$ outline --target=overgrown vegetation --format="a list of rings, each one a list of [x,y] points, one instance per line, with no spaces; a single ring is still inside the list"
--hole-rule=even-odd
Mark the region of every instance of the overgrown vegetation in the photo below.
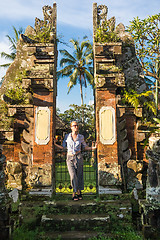
[[[12,117],[8,117],[8,107],[6,103],[4,101],[0,100],[0,126],[1,130],[9,130],[12,126],[13,128],[13,124],[14,118]]]
[[[154,97],[152,91],[147,91],[140,93],[139,93],[132,89],[128,89],[130,90],[123,90],[122,97],[122,104],[130,106],[136,108],[134,109],[138,109],[138,107],[142,108],[142,117],[140,117],[141,121],[141,125],[143,125],[143,128],[147,130],[146,138],[144,142],[144,145],[145,147],[148,142],[148,140],[151,134],[154,133],[158,132],[158,128],[156,119],[157,111]]]
[[[86,206],[83,204],[79,207],[65,203],[64,205],[64,200],[68,201],[71,197],[67,195],[65,196],[56,195],[52,200],[57,201],[58,205],[52,204],[51,203],[49,198],[40,197],[34,196],[29,196],[23,200],[19,201],[21,202],[20,206],[21,210],[22,221],[19,222],[18,214],[17,217],[17,221],[14,226],[13,240],[39,240],[46,239],[44,240],[58,239],[62,239],[61,234],[64,230],[67,231],[67,227],[69,223],[66,222],[62,231],[62,224],[55,224],[52,226],[45,226],[41,223],[41,219],[42,215],[48,215],[52,216],[60,215],[79,214],[83,212],[83,214],[101,214],[105,213],[110,216],[110,222],[107,223],[105,227],[100,225],[88,225],[88,231],[91,230],[98,234],[98,236],[90,238],[90,240],[141,240],[143,239],[140,233],[136,231],[135,227],[132,223],[131,214],[126,215],[123,220],[116,217],[119,211],[119,207],[123,205],[115,201],[113,205],[113,195],[110,195],[112,201],[107,203],[102,201],[101,199],[97,200],[95,196],[85,196],[86,199],[91,200],[91,202],[98,201],[98,203],[94,206],[86,204]],[[125,196],[125,199],[118,198],[126,202],[129,196]],[[72,226],[71,231],[76,231],[76,227]],[[108,195],[106,199],[110,199]],[[57,238],[56,235],[53,236],[56,232],[57,234]],[[46,202],[48,199],[48,205]],[[127,202],[125,204],[127,207]]]
[[[27,71],[25,69],[23,72],[19,72],[14,79],[13,79],[7,83],[5,95],[7,98],[7,102],[9,102],[11,104],[29,104],[30,101],[31,89],[27,90],[22,86],[22,81],[24,77],[25,79],[27,75]]]
[[[103,21],[101,25],[100,24],[96,31],[95,40],[95,42],[103,43],[114,42],[120,42],[120,39],[116,33],[116,32],[113,31],[115,30],[110,28],[110,23],[107,19],[107,21]]]
[[[35,32],[35,35],[31,35],[31,34],[27,36],[36,42],[43,43],[49,43],[51,40],[51,34],[52,30],[49,26],[45,25],[41,28],[39,29]]]
[[[156,15],[149,16],[146,18],[141,20],[139,17],[134,18],[130,23],[128,30],[130,32],[135,43],[136,52],[141,64],[145,74],[145,78],[146,82],[149,86],[153,87],[153,91],[155,96],[156,107],[158,107],[158,87],[160,80],[160,28],[159,30],[160,22],[160,14],[156,14]]]
[[[139,93],[132,89],[127,90],[129,91],[125,90],[123,92],[122,103],[125,104],[129,105],[135,108],[136,110],[139,107],[143,107],[143,110],[144,116],[143,116],[146,121],[153,117],[153,114],[156,115],[156,108],[154,100],[153,93],[152,91],[147,91],[140,93]]]

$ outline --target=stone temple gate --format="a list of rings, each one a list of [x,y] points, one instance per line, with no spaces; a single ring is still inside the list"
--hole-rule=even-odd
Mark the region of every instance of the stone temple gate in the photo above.
[[[40,186],[54,186],[55,176],[54,150],[53,139],[56,129],[56,107],[57,85],[56,73],[57,61],[56,28],[56,5],[54,2],[53,7],[47,6],[43,7],[44,20],[35,19],[35,28],[28,26],[24,34],[21,35],[17,47],[17,55],[14,61],[9,68],[6,74],[5,79],[0,90],[1,97],[0,108],[1,113],[0,136],[0,140],[3,147],[3,153],[6,157],[6,166],[7,186],[10,188],[18,188]],[[98,189],[99,193],[121,193],[124,188],[142,188],[142,174],[144,155],[144,151],[140,143],[144,140],[145,134],[141,129],[140,118],[142,114],[142,108],[136,109],[125,106],[121,104],[120,90],[127,86],[139,90],[143,91],[146,87],[142,76],[143,72],[140,64],[136,56],[133,42],[131,36],[126,32],[123,24],[120,24],[115,27],[115,17],[108,20],[107,15],[108,10],[106,6],[102,5],[98,6],[93,3],[93,25],[94,75],[96,88],[95,92],[96,106],[96,126],[98,146],[97,152],[98,164]],[[108,22],[111,31],[118,36],[119,41],[115,42],[105,42],[101,43],[97,37],[97,29],[105,23],[103,22]]]

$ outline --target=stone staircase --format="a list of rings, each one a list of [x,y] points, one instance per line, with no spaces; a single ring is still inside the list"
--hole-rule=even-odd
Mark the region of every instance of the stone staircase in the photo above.
[[[45,202],[46,209],[48,209],[48,214],[43,214],[41,218],[41,225],[47,234],[50,239],[57,239],[58,237],[61,239],[87,239],[95,237],[98,238],[98,236],[102,234],[103,236],[107,237],[111,235],[111,229],[114,224],[119,222],[124,225],[126,225],[133,220],[131,219],[132,211],[130,202],[125,200],[123,203],[121,200],[106,200],[102,201],[88,200],[74,201],[69,201],[57,201],[59,202],[51,201]]]
[[[130,202],[125,200],[124,202],[120,200],[106,200],[102,201],[88,200],[74,201],[69,201],[60,201],[56,202],[54,201],[50,201],[45,203],[46,209],[48,209],[47,214],[43,214],[41,218],[41,224],[47,233],[50,239],[57,239],[58,237],[61,239],[87,239],[95,237],[97,238],[101,234],[106,237],[110,236],[111,230],[114,224],[119,222],[124,225],[126,225],[132,221],[132,210]]]
[[[116,232],[123,230],[127,231],[128,227],[133,227],[132,220],[132,208],[130,200],[126,199],[119,195],[114,197],[113,195],[108,199],[101,199],[94,196],[90,196],[84,195],[84,200],[75,201],[71,200],[71,195],[67,196],[55,196],[55,200],[50,200],[53,198],[42,196],[37,196],[33,194],[29,196],[31,200],[25,199],[21,201],[20,208],[20,214],[22,218],[22,224],[26,224],[28,221],[33,231],[34,228],[33,226],[35,223],[35,228],[39,227],[39,231],[44,233],[38,237],[40,239],[50,240],[55,239],[112,239],[120,239]],[[32,218],[33,223],[34,224],[30,223]]]
[[[84,195],[83,200],[75,201],[71,201],[71,195],[55,195],[53,198],[48,195],[37,195],[34,193],[27,195],[22,195],[18,209],[15,213],[17,217],[15,216],[14,226],[18,226],[13,230],[13,239],[23,239],[30,239],[30,234],[34,234],[31,239],[48,240],[58,240],[62,239],[67,240],[73,239],[106,240],[131,240],[129,239],[139,240],[143,239],[140,233],[136,231],[133,221],[132,204],[129,198],[123,194],[117,195],[111,195],[98,197],[95,195]]]

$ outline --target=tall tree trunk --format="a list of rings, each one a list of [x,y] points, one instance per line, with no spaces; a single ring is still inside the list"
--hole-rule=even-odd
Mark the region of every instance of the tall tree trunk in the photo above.
[[[81,75],[80,77],[80,87],[81,101],[81,105],[84,105],[83,98],[82,84]]]
[[[84,104],[83,99],[83,97],[82,84],[81,75],[80,76],[80,86],[81,100],[81,106],[85,105]],[[84,111],[82,108],[82,125],[84,125]]]

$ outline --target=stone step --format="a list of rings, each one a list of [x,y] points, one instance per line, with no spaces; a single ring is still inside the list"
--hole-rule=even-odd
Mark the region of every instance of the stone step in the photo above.
[[[52,190],[53,189],[49,188],[45,187],[47,188],[35,189],[31,189],[29,192],[30,195],[35,196],[47,196],[51,197],[52,195]]]
[[[59,232],[61,231],[53,232],[48,232],[40,239],[44,239],[45,240],[47,237],[52,240],[55,239],[68,240],[72,240],[76,239],[75,240],[79,239],[80,240],[84,239],[97,238],[100,236],[103,237],[110,237],[113,235],[109,234],[100,234],[95,231],[91,231],[87,230],[89,231],[71,231]]]
[[[82,231],[86,230],[87,231],[88,229],[93,230],[93,231],[97,229],[97,227],[105,232],[108,232],[109,230],[110,216],[107,214],[83,214],[57,215],[49,214],[47,215],[43,215],[41,219],[41,225],[45,230],[50,231],[48,230],[58,231],[62,231],[62,232],[66,231],[77,230]]]
[[[130,201],[126,200],[107,200],[101,201],[85,200],[75,201],[70,200],[66,201],[45,201],[45,206],[46,212],[53,214],[57,214],[61,213],[66,214],[80,214],[85,213],[83,214],[90,213],[88,214],[96,213],[94,214],[105,213],[110,214],[112,211],[112,215],[114,213],[119,219],[118,215],[119,216],[123,219],[125,219],[128,215],[131,216],[132,214],[132,209]]]

